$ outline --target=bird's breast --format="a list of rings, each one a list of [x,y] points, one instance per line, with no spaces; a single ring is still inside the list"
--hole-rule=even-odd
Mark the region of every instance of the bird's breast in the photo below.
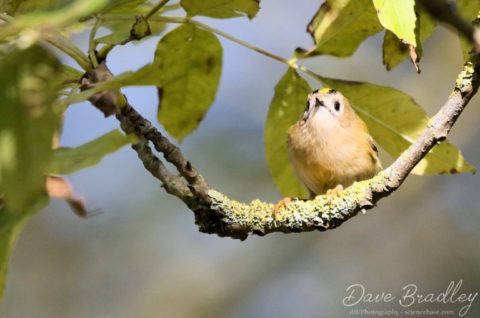
[[[323,131],[304,125],[297,124],[290,129],[288,139],[289,158],[298,177],[310,191],[316,194],[322,194],[340,184],[346,187],[350,185],[355,181],[366,179],[374,175],[376,171],[371,154],[372,150],[368,141],[368,133],[363,136],[352,136],[344,131]]]

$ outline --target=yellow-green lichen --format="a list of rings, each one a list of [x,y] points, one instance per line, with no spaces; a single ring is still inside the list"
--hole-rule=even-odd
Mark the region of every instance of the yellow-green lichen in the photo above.
[[[472,84],[472,80],[475,75],[476,77],[476,74],[475,69],[478,68],[480,57],[479,55],[473,52],[471,52],[469,58],[469,60],[464,64],[464,68],[463,69],[459,74],[456,80],[455,86],[455,90],[452,92],[451,96],[456,93],[456,90],[460,90],[460,92],[463,88]]]
[[[264,223],[268,222],[268,218],[271,217],[271,212],[273,209],[273,204],[263,202],[257,199],[254,200],[248,205],[242,203],[231,199],[216,190],[209,190],[208,194],[212,199],[212,209],[219,211],[232,222],[238,223],[244,225],[249,225],[260,222]]]
[[[213,199],[212,208],[222,214],[224,217],[223,221],[230,224],[237,224],[246,226],[253,231],[259,231],[263,232],[280,228],[299,229],[321,227],[326,229],[354,215],[358,210],[359,206],[370,200],[370,194],[372,189],[383,188],[390,174],[383,171],[375,177],[371,179],[355,183],[346,189],[339,195],[320,195],[311,200],[306,201],[302,200],[294,200],[282,207],[274,213],[274,205],[255,199],[248,205],[239,202],[229,198],[217,191],[213,190],[209,190],[208,194]]]

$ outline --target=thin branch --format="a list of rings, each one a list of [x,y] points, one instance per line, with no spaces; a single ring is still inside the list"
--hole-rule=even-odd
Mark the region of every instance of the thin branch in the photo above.
[[[89,42],[88,55],[92,65],[94,68],[98,66],[98,62],[96,54],[96,48],[95,37],[98,30],[102,22],[101,18],[97,16],[95,19],[94,25],[93,25],[89,35]]]
[[[211,200],[207,193],[209,188],[202,176],[197,171],[190,162],[186,159],[181,151],[177,146],[173,144],[164,136],[147,120],[138,113],[128,102],[127,105],[121,108],[116,116],[122,123],[122,129],[128,133],[134,133],[141,138],[150,141],[153,145],[156,151],[161,152],[166,160],[174,165],[180,174],[187,182],[189,190],[200,200],[205,204],[210,204]],[[162,165],[161,161],[158,159],[158,167],[152,168],[155,170],[166,171]],[[163,183],[166,188],[171,187],[175,185],[170,186],[168,182],[159,178]],[[148,157],[151,155],[147,153],[148,162],[154,160]],[[186,199],[191,199],[182,196],[181,199],[185,202]],[[186,193],[185,189],[180,189],[180,193]],[[165,177],[172,179],[170,174]]]
[[[183,179],[170,173],[164,165],[152,152],[148,144],[148,140],[144,138],[140,137],[138,141],[132,144],[132,147],[142,159],[144,166],[151,174],[153,176],[161,181],[163,186],[167,192],[180,198],[185,202],[191,201],[193,196],[187,185]],[[128,115],[124,115],[122,110],[122,112],[116,115],[117,119],[121,122],[122,129],[127,133],[135,133],[135,128],[130,121]],[[130,107],[129,105],[124,108],[127,113]]]
[[[45,42],[46,42],[60,50],[69,56],[77,62],[77,64],[85,70],[88,70],[91,66],[90,60],[88,58],[79,48],[78,46],[69,39],[64,36],[59,32],[55,30],[51,30],[53,31],[44,34],[44,38]]]

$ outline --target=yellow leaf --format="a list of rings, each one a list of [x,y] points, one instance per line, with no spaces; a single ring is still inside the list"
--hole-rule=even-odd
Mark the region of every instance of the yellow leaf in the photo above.
[[[395,34],[388,30],[386,30],[383,43],[383,64],[386,66],[387,70],[391,70],[403,61],[409,54],[409,45],[402,42]],[[421,58],[423,54],[422,44],[429,38],[435,29],[436,25],[436,21],[428,14],[421,9],[417,21],[416,34],[417,40],[416,51],[419,58]]]
[[[415,46],[417,44],[415,32],[416,20],[415,8],[415,0],[373,0],[373,4],[377,10],[377,14],[380,21],[384,28],[391,31],[400,39],[406,43]]]

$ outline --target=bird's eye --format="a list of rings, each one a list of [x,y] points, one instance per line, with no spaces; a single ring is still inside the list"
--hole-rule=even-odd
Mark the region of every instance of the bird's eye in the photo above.
[[[339,102],[337,101],[335,101],[334,105],[334,109],[337,111],[339,111],[341,106]]]
[[[324,102],[318,99],[316,99],[316,103],[315,106],[317,107],[324,106]]]
[[[309,110],[310,106],[309,101],[307,101],[304,111],[305,112],[307,112]]]

